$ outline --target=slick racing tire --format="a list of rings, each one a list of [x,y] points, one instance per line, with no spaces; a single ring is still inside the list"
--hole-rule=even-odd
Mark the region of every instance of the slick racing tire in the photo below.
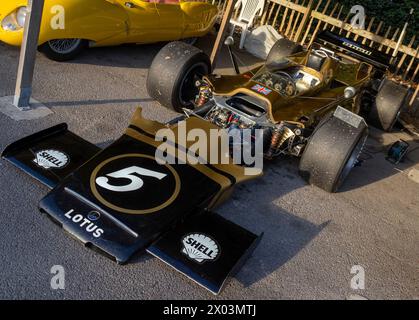
[[[88,47],[88,41],[81,39],[59,39],[55,40],[51,40],[43,44],[39,47],[39,51],[45,54],[49,59],[61,62],[71,60],[77,57],[84,49]]]
[[[368,135],[368,128],[363,120],[360,124],[358,128],[356,128],[330,114],[320,122],[311,137],[304,151],[300,162],[299,169],[300,175],[311,184],[319,187],[331,193],[336,192],[348,175],[356,163],[359,156],[362,150]]]
[[[182,108],[193,109],[195,97],[198,93],[198,89],[195,84],[197,80],[201,79],[204,75],[208,75],[211,71],[211,65],[209,57],[203,52],[197,48],[183,42],[172,42],[163,47],[154,59],[148,73],[147,82],[147,89],[150,96],[156,100],[162,105],[178,112],[182,112]]]
[[[302,46],[290,40],[283,38],[279,40],[278,40],[271,49],[269,53],[266,61],[266,65],[271,67],[277,65],[281,64],[285,58],[289,56],[303,51],[303,50]]]
[[[373,126],[379,129],[386,131],[391,131],[398,118],[401,109],[404,104],[407,95],[408,89],[392,81],[385,79],[381,85],[375,98],[375,100],[372,104],[371,109],[368,116],[368,122]]]

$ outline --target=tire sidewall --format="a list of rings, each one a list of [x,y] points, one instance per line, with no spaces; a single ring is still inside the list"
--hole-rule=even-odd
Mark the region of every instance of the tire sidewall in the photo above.
[[[345,177],[342,177],[343,172],[355,149],[359,144],[359,143],[363,143],[362,144],[361,148],[356,156],[358,158],[361,153],[363,149],[368,136],[368,130],[366,126],[361,132],[357,140],[355,140],[346,156],[344,161],[341,166],[339,170],[335,180],[333,183],[332,192],[336,192],[341,186],[346,179],[350,172],[352,171],[353,167],[350,170]]]
[[[326,142],[324,137],[328,135],[321,133],[323,141],[321,140],[315,135],[330,121],[342,121],[333,117],[333,113],[329,113],[322,119],[314,130],[307,143],[307,145],[300,162],[300,172],[309,182],[318,186],[329,192],[336,192],[345,180],[349,174],[351,170],[349,170],[347,175],[343,178],[342,175],[347,164],[354,152],[356,148],[362,140],[362,145],[356,157],[361,153],[366,140],[368,136],[368,128],[364,123],[359,129],[352,141],[343,139],[336,141],[337,145],[343,146],[348,145],[343,152],[341,148],[334,151],[330,141]],[[331,157],[324,161],[320,162],[315,150],[320,148],[322,143],[328,146],[330,152],[338,152],[335,157]],[[329,163],[334,161],[339,161],[338,167],[328,166]],[[333,171],[333,180],[330,175],[328,179],[324,179],[326,172],[329,174]],[[338,126],[335,126],[336,134],[339,137]],[[329,127],[329,136],[333,133]],[[339,125],[346,125],[343,122]],[[343,154],[340,158],[339,154]],[[309,176],[305,176],[308,172]]]
[[[378,90],[378,92],[373,103],[370,111],[368,115],[368,122],[375,127],[384,131],[391,131],[397,120],[407,96],[407,89],[406,89],[386,78],[384,78]]]

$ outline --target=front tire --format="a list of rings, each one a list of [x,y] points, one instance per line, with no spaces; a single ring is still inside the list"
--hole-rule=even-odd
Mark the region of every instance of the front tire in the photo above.
[[[196,81],[207,75],[211,72],[211,65],[209,57],[202,51],[195,47],[182,42],[172,42],[163,47],[154,59],[148,73],[147,82],[147,89],[150,96],[156,100],[162,105],[181,113],[183,108],[194,109],[194,101],[198,91],[195,85]]]
[[[88,46],[88,41],[81,39],[59,39],[55,40],[51,40],[43,44],[39,47],[39,51],[43,53],[50,59],[56,61],[62,62],[74,59],[76,57]]]
[[[312,135],[305,149],[300,162],[299,169],[301,176],[311,184],[319,187],[329,192],[336,192],[342,184],[356,163],[366,141],[368,134],[368,129],[364,121],[360,122],[358,129],[331,115],[321,121]]]

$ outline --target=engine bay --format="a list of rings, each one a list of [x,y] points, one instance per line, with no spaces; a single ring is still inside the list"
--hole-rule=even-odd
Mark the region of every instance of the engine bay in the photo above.
[[[254,127],[258,123],[262,123],[267,122],[265,106],[264,108],[261,102],[251,97],[243,95],[237,95],[232,97],[214,97],[215,106],[205,115],[205,119],[215,124],[221,128],[227,128],[234,126],[241,129]],[[256,103],[261,103],[260,106]]]
[[[320,77],[317,77],[310,73],[306,71],[300,66],[294,66],[281,70],[271,71],[267,69],[262,69],[259,73],[254,76],[252,80],[261,84],[275,91],[283,96],[293,96],[301,94],[316,86],[320,83]]]
[[[240,94],[231,97],[219,96],[212,96],[195,114],[212,123],[221,129],[225,129],[230,137],[236,137],[235,143],[230,143],[230,151],[232,152],[238,148],[251,148],[252,155],[255,150],[255,145],[258,136],[263,144],[263,152],[265,158],[272,158],[282,154],[291,154],[297,156],[301,153],[305,140],[303,128],[294,123],[283,122],[276,124],[271,121],[267,115],[267,108],[264,101],[251,96]],[[250,141],[246,140],[245,130],[250,130]]]

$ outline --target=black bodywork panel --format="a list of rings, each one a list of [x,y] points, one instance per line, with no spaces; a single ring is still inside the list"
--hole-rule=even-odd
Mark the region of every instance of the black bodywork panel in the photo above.
[[[227,278],[233,274],[253,250],[259,238],[254,234],[208,210],[208,206],[226,186],[222,186],[212,177],[210,168],[198,170],[196,166],[185,164],[159,164],[155,158],[156,146],[146,142],[150,137],[145,137],[144,133],[138,128],[138,138],[125,134],[106,149],[102,150],[67,130],[67,126],[62,124],[25,138],[7,147],[1,156],[52,189],[39,203],[40,210],[48,215],[53,221],[87,246],[121,263],[127,262],[134,253],[148,248],[149,252],[164,261],[214,293],[219,293]],[[178,240],[192,234],[201,239],[199,250],[209,253],[212,242],[206,246],[205,234],[213,238],[219,249],[220,257],[213,260],[199,261],[187,258],[182,252],[183,248]],[[235,180],[228,180],[233,185]]]
[[[199,215],[195,215],[167,233],[147,249],[148,252],[160,259],[177,270],[205,287],[215,294],[220,292],[226,280],[238,270],[253,251],[261,238],[239,226],[214,213],[205,212]],[[209,239],[214,239],[212,246],[204,245]],[[197,261],[196,259],[208,258],[207,260]],[[205,241],[199,241],[201,237]]]
[[[101,149],[71,132],[68,130],[67,125],[63,123],[39,132],[24,138],[10,145],[3,151],[2,156],[19,168],[49,187],[53,188],[66,177],[100,151]],[[44,168],[35,162],[38,157],[42,157],[42,153],[49,150],[62,150],[63,156],[67,158],[67,164],[63,159],[58,159],[61,163],[57,162],[52,159],[46,161],[45,166],[50,165],[50,168]],[[57,163],[61,166],[56,165]]]

